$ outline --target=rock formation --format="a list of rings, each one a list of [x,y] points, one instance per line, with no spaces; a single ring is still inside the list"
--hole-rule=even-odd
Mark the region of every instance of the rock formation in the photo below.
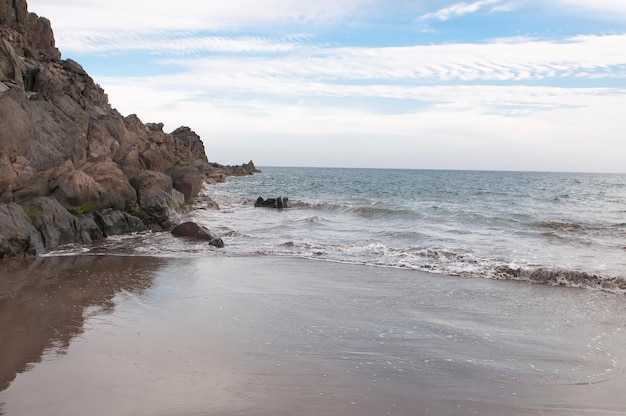
[[[177,237],[186,237],[194,239],[209,241],[209,245],[219,248],[223,248],[224,244],[220,236],[207,228],[194,222],[186,222],[175,226],[171,233]]]
[[[255,207],[275,208],[278,209],[289,208],[289,201],[287,197],[280,196],[276,198],[272,198],[264,199],[260,196],[255,202]]]
[[[177,128],[172,134],[165,133],[161,123],[144,124],[135,114],[124,117],[112,108],[104,91],[76,61],[61,59],[61,52],[56,48],[50,21],[27,11],[26,0],[0,0],[0,257],[25,253],[34,254],[67,243],[89,242],[114,234],[150,229],[157,230],[173,228],[172,214],[199,194],[203,183],[223,180],[226,176],[251,174],[256,171],[252,162],[238,167],[225,167],[208,161],[201,138],[188,127]]]

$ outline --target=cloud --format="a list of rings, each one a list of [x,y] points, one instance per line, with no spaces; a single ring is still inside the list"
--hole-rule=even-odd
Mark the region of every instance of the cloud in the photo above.
[[[157,55],[180,55],[195,54],[205,52],[232,53],[283,53],[291,51],[299,47],[306,39],[306,35],[295,35],[278,38],[267,36],[211,36],[188,31],[182,32],[150,32],[118,31],[107,35],[91,36],[87,33],[73,32],[72,37],[64,40],[64,51],[72,53],[93,54],[124,53],[142,51]]]
[[[109,0],[105,2],[98,0],[29,0],[29,10],[52,19],[56,28],[62,30],[90,29],[95,31],[132,28],[137,31],[172,30],[220,30],[254,26],[261,24],[321,22],[331,22],[340,19],[358,15],[376,0],[320,0],[312,1],[290,0],[237,0],[221,1],[187,0],[183,2],[173,3],[168,0]]]
[[[618,0],[595,0],[591,1],[587,0],[554,0],[555,6],[571,12],[586,13],[592,13],[604,18],[611,20],[618,19],[623,19],[626,15],[626,1]]]
[[[419,20],[436,20],[445,21],[468,14],[475,13],[484,9],[488,9],[488,11],[503,10],[502,5],[502,0],[481,0],[471,3],[463,2],[454,4],[431,13],[421,16]]]
[[[440,83],[520,82],[549,80],[562,82],[573,79],[615,79],[624,77],[626,72],[626,56],[618,52],[626,40],[626,35],[606,36],[577,36],[560,42],[525,39],[478,44],[458,44],[376,48],[368,47],[321,48],[314,45],[291,49],[292,53],[256,56],[219,56],[184,59],[163,59],[157,62],[163,65],[182,67],[185,72],[193,73],[195,79],[202,79],[205,86],[227,85],[231,88],[242,88],[248,90],[265,90],[298,95],[314,89],[318,94],[331,95],[341,90],[341,85],[359,84],[354,89],[363,88],[368,82],[377,83],[384,82],[392,86]]]

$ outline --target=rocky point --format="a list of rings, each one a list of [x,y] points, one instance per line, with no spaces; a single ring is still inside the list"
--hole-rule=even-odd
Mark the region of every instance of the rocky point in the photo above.
[[[236,167],[227,167],[208,161],[203,144],[199,136],[186,126],[169,133],[164,132],[162,123],[144,123],[135,115],[123,116],[111,106],[105,92],[78,63],[69,59],[64,60],[56,47],[50,20],[28,12],[26,0],[0,0],[0,257],[41,253],[68,243],[88,243],[111,235],[138,231],[170,229],[174,226],[175,214],[198,195],[204,183],[218,182],[231,175],[247,175],[256,171],[252,162]]]

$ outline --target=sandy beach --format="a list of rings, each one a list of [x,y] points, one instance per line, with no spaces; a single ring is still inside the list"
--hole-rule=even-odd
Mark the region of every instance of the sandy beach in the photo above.
[[[626,415],[625,379],[626,311],[623,296],[587,290],[548,287],[519,282],[439,276],[413,271],[271,257],[221,257],[182,259],[112,256],[68,256],[2,263],[0,277],[0,414],[9,415],[472,415]]]

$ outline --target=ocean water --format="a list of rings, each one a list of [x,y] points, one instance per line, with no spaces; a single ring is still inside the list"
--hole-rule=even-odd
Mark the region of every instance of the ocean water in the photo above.
[[[447,275],[526,280],[555,285],[580,286],[626,293],[626,174],[547,173],[517,172],[265,167],[255,176],[230,178],[224,183],[207,187],[204,192],[220,205],[220,210],[203,209],[202,203],[185,216],[220,233],[227,246],[218,252],[205,244],[176,241],[168,233],[111,239],[106,249],[132,250],[139,254],[177,256],[227,255],[240,256],[282,256],[312,258],[336,262],[412,269]],[[283,196],[289,198],[290,208],[281,210],[253,207],[258,196],[265,198]]]
[[[206,187],[203,197],[179,221],[193,220],[222,234],[226,246],[220,250],[203,242],[177,238],[166,232],[114,237],[93,245],[68,247],[40,258],[4,263],[0,274],[0,415],[205,415],[415,415],[550,416],[626,415],[626,303],[626,175],[285,168],[263,168],[263,173]],[[291,209],[254,208],[257,197],[288,196]],[[208,197],[219,204],[220,210],[207,208]]]

